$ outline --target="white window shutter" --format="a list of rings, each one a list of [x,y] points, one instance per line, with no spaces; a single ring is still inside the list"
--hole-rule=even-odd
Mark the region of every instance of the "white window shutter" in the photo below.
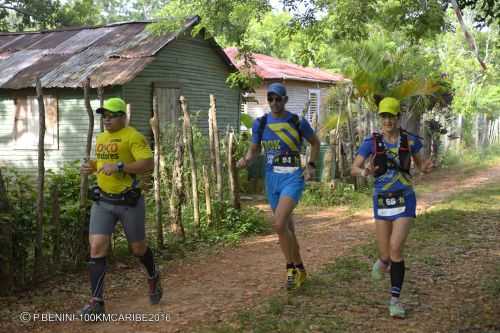
[[[309,123],[314,127],[313,120],[313,115],[316,115],[316,121],[320,120],[319,119],[320,101],[320,90],[318,89],[309,89],[309,109],[306,117]]]

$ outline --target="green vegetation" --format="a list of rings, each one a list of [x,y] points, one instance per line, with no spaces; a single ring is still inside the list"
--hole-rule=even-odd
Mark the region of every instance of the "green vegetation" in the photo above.
[[[409,237],[406,258],[408,267],[408,277],[404,288],[403,301],[407,302],[410,313],[409,318],[405,321],[408,333],[414,329],[418,331],[453,330],[474,327],[480,331],[486,331],[497,323],[494,309],[500,305],[497,297],[500,293],[500,271],[498,267],[498,257],[491,256],[491,249],[498,249],[497,233],[500,219],[500,184],[492,184],[454,196],[448,202],[440,204],[418,217]],[[383,319],[388,316],[386,306],[388,281],[373,283],[370,279],[370,267],[376,256],[376,247],[374,242],[353,247],[347,255],[339,257],[319,271],[311,275],[303,289],[289,294],[282,293],[251,310],[245,311],[224,324],[202,329],[199,332],[350,332],[388,329],[390,323]],[[421,321],[430,306],[433,314],[427,321]],[[449,316],[449,311],[459,312],[460,316]],[[452,310],[440,304],[453,304]],[[441,322],[446,315],[450,322]],[[372,318],[382,318],[378,322]]]

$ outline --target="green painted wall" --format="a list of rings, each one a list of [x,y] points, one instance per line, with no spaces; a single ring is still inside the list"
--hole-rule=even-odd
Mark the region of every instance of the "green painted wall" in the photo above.
[[[46,92],[58,98],[58,149],[46,149],[45,163],[46,169],[55,169],[61,166],[65,162],[69,162],[81,159],[84,155],[88,125],[88,118],[83,99],[83,90],[79,89],[51,89]],[[10,165],[29,170],[35,171],[37,167],[37,149],[20,149],[16,147],[14,134],[15,102],[15,95],[20,93],[25,94],[34,95],[34,91],[26,90],[21,91],[3,91],[0,97],[0,165]],[[114,96],[119,96],[121,93],[121,87],[105,90],[105,97]],[[100,132],[99,122],[101,117],[95,115],[94,122],[94,133],[96,134]],[[95,93],[91,95],[91,104],[94,110],[100,105]]]
[[[122,96],[131,106],[131,116],[130,125],[135,127],[148,137],[152,137],[149,122],[152,112],[152,87],[154,81],[166,81],[180,83],[182,93],[188,100],[190,114],[199,113],[198,126],[207,132],[208,124],[209,95],[214,94],[217,98],[217,117],[219,129],[224,131],[228,125],[239,129],[239,89],[231,89],[225,84],[230,68],[209,42],[201,37],[193,38],[189,33],[180,37],[157,53],[155,61],[150,64],[133,80],[122,87],[114,87],[105,89],[105,97]],[[84,104],[82,89],[49,89],[47,93],[58,97],[58,109],[59,149],[46,150],[46,168],[57,168],[65,162],[81,159],[84,154],[88,119]],[[24,150],[16,149],[13,132],[15,112],[14,96],[19,93],[34,95],[34,89],[27,89],[22,91],[6,90],[0,91],[0,165],[13,165],[35,171],[37,163],[37,150]],[[95,91],[91,91],[92,105],[95,110],[99,105]],[[95,133],[99,133],[99,117],[95,117]]]
[[[133,80],[125,85],[123,94],[132,109],[131,122],[143,132],[149,131],[149,119],[152,112],[152,86],[154,81],[166,81],[178,83],[182,86],[181,93],[187,98],[190,113],[195,114],[199,112],[198,125],[203,131],[208,131],[208,123],[209,95],[214,94],[217,99],[217,117],[219,129],[224,130],[229,125],[239,130],[239,90],[229,88],[225,83],[226,79],[230,72],[230,68],[209,42],[201,37],[194,38],[188,33],[173,42],[157,53],[156,60],[150,64]]]

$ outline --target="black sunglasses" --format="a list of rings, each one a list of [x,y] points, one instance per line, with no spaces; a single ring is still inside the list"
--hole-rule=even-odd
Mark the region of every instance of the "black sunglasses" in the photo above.
[[[107,118],[111,119],[121,117],[125,114],[121,112],[117,112],[119,113],[103,114],[100,116],[104,119],[109,119]]]
[[[274,101],[279,103],[282,102],[283,98],[280,96],[268,96],[267,99],[268,102],[271,103]]]

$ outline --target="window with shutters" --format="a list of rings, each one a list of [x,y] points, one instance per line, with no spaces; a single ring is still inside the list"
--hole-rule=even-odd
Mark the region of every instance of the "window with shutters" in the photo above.
[[[315,118],[316,122],[319,120],[320,100],[320,90],[318,89],[309,89],[309,109],[307,115],[307,119],[313,128],[314,126],[313,121]]]
[[[14,130],[15,140],[15,149],[38,150],[39,128],[39,116],[38,101],[35,96],[24,96],[15,98],[16,110]],[[58,143],[58,105],[56,97],[51,96],[44,96],[45,116],[45,122],[46,130],[44,140],[44,145],[45,149],[57,150],[59,148]]]

